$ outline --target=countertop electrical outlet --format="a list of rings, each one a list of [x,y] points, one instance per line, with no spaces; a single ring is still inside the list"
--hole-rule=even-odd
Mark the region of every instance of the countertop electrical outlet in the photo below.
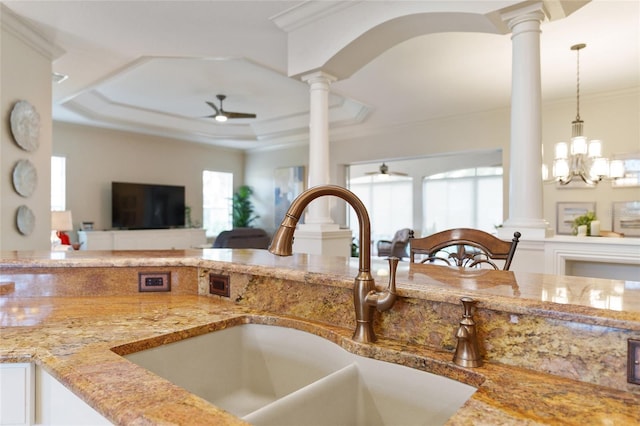
[[[170,281],[170,272],[139,272],[139,292],[167,292],[171,290]]]
[[[209,275],[209,293],[215,295],[226,297],[230,297],[230,280],[228,275],[223,275],[211,273]]]
[[[628,382],[640,385],[640,340],[633,339],[629,339],[628,342]]]

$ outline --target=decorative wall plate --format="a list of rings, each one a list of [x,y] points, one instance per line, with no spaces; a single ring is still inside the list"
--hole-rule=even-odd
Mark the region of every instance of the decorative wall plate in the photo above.
[[[37,170],[30,161],[26,159],[23,159],[18,161],[13,170],[13,184],[14,188],[18,194],[24,197],[28,197],[32,195],[37,185]]]
[[[30,235],[34,229],[35,223],[35,216],[31,209],[25,205],[18,206],[16,217],[16,224],[18,229],[21,234],[26,235]]]
[[[30,152],[36,150],[39,146],[40,115],[28,101],[22,100],[16,103],[12,110],[10,118],[12,134],[17,144],[23,149]]]

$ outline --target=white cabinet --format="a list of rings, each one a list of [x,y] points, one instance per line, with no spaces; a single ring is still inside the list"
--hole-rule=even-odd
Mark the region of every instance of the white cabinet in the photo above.
[[[63,425],[111,425],[111,423],[81,399],[55,379],[40,367],[30,363],[0,363],[0,426]]]
[[[204,229],[197,229],[189,228],[184,229],[142,230],[87,231],[78,231],[78,241],[82,244],[80,250],[159,250],[182,249],[197,248],[206,244],[206,235]]]
[[[0,364],[0,425],[32,425],[34,421],[34,378],[33,365],[30,363],[8,363],[4,364]]]
[[[38,365],[35,369],[36,396],[35,413],[36,424],[47,425],[112,425],[109,421],[40,367]]]

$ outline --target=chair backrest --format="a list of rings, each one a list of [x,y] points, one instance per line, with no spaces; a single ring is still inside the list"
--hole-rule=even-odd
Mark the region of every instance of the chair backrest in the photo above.
[[[392,243],[408,243],[410,238],[413,234],[411,229],[407,228],[404,228],[397,231],[396,232],[392,240]]]
[[[487,265],[495,269],[509,270],[521,233],[515,231],[513,239],[509,242],[481,230],[465,228],[457,228],[439,232],[423,238],[411,238],[410,243],[410,263],[433,263],[440,262],[451,266],[466,267],[480,267]],[[493,260],[505,260],[504,266],[500,269]]]

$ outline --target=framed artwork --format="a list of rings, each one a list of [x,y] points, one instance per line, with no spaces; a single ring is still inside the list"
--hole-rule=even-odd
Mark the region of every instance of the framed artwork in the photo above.
[[[613,202],[613,231],[624,234],[625,236],[634,237],[640,237],[640,201],[633,201],[629,202]]]
[[[293,200],[305,190],[305,166],[295,166],[293,167],[277,168],[274,173],[274,195],[275,209],[274,218],[276,229],[280,224],[291,204]],[[302,223],[302,219],[298,223]]]
[[[572,229],[573,223],[576,218],[585,214],[588,212],[595,212],[596,204],[595,202],[557,202],[556,223],[556,233],[564,235],[572,235],[573,233]]]
[[[632,153],[614,155],[612,159],[615,160],[621,160],[624,165],[624,177],[611,181],[612,188],[640,187],[640,152],[636,152]]]

